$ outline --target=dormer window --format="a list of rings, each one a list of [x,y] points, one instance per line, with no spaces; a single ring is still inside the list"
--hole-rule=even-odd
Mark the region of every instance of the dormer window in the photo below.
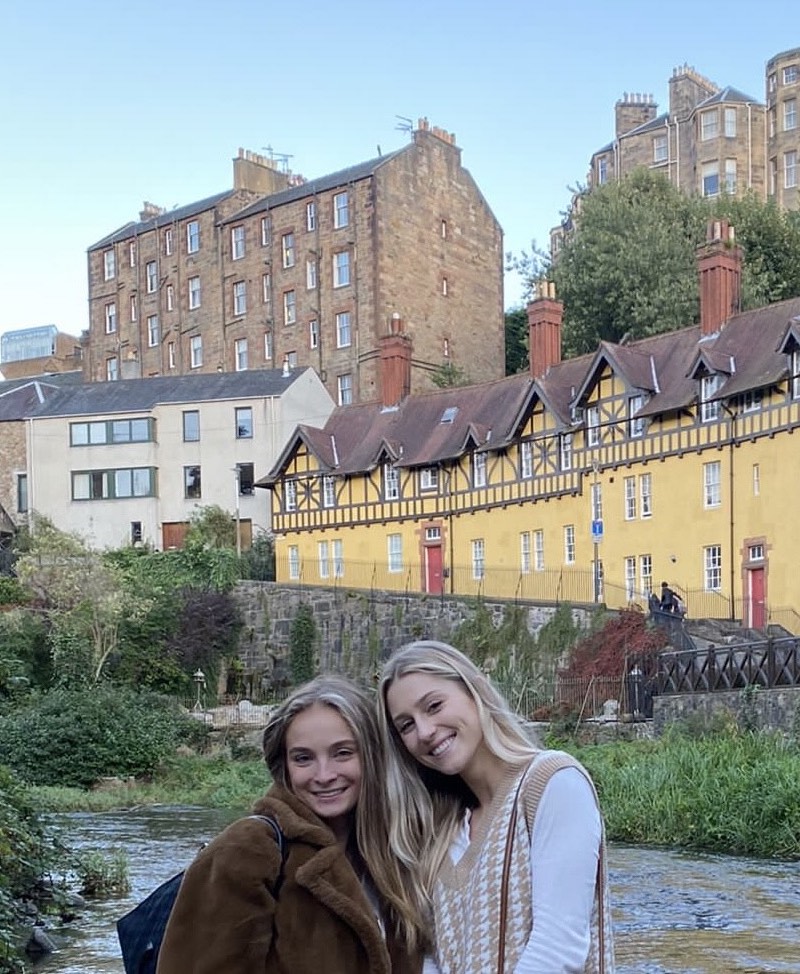
[[[643,436],[644,432],[644,420],[641,418],[636,418],[636,415],[642,407],[644,403],[644,397],[641,395],[635,395],[628,398],[628,434],[630,438],[638,438]]]
[[[487,479],[487,459],[485,453],[475,453],[473,456],[473,487],[485,487]]]
[[[532,445],[530,441],[523,441],[520,445],[520,475],[522,479],[530,479],[532,476]]]
[[[792,399],[800,399],[800,348],[795,348],[792,352],[790,357],[791,375],[791,383]]]
[[[383,464],[383,486],[384,500],[390,501],[399,499],[400,494],[399,471],[389,461]]]
[[[588,406],[586,412],[586,432],[587,446],[594,447],[599,445],[601,440],[600,425],[600,414],[598,406]]]
[[[297,483],[293,479],[285,482],[284,491],[284,507],[287,512],[294,511],[297,509]]]
[[[420,490],[438,490],[438,467],[426,467],[421,469],[420,474]]]
[[[714,399],[716,393],[720,385],[720,376],[714,374],[701,377],[700,383],[700,404],[701,422],[708,422],[713,421],[719,418],[720,402]]]

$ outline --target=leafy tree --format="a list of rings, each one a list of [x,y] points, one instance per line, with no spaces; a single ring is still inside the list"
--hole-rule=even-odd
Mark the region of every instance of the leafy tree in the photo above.
[[[634,655],[638,661],[652,660],[660,649],[667,645],[668,637],[664,629],[649,627],[645,616],[638,610],[624,610],[617,613],[607,615],[596,629],[576,644],[572,652],[566,674],[575,677],[600,676],[619,678],[626,674],[626,659]]]
[[[710,200],[684,194],[661,175],[641,168],[618,181],[607,183],[581,196],[575,229],[552,266],[547,256],[536,249],[508,261],[524,278],[526,300],[531,298],[536,282],[549,275],[564,306],[563,348],[566,356],[594,351],[600,340],[618,342],[625,336],[635,339],[683,327],[699,320],[699,294],[696,255],[697,247],[704,242],[708,219],[726,217],[735,228],[737,242],[744,250],[742,301],[745,309],[800,294],[800,219],[796,213],[786,214],[773,202],[765,203],[752,194],[740,198],[724,195]]]
[[[18,576],[31,592],[36,603],[46,613],[50,626],[50,636],[55,676],[60,682],[79,684],[98,682],[109,657],[118,648],[119,630],[123,620],[146,611],[147,602],[136,599],[124,586],[121,574],[115,565],[87,546],[79,536],[58,530],[47,519],[38,519],[28,552],[20,557],[17,563]]]
[[[525,307],[518,307],[505,312],[505,375],[512,375],[527,371],[529,363],[528,332],[528,322],[527,311]]]
[[[233,515],[218,505],[199,506],[192,515],[186,537],[185,543],[191,546],[206,545],[216,548],[236,548],[236,528],[235,519]]]
[[[457,387],[469,384],[469,378],[463,369],[449,361],[434,370],[431,374],[431,379],[435,386],[442,388]]]
[[[316,671],[315,646],[316,648],[317,629],[312,610],[308,603],[301,602],[291,626],[289,639],[290,655],[290,666],[293,682],[296,686],[314,677]]]

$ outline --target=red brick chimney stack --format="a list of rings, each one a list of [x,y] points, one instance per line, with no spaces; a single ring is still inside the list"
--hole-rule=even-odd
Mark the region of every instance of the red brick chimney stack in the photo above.
[[[537,287],[537,296],[528,304],[527,311],[529,330],[529,353],[531,374],[534,379],[543,377],[552,365],[558,364],[561,360],[561,333],[563,314],[563,304],[555,298],[555,285],[549,282],[542,282]]]
[[[716,333],[723,327],[730,317],[741,310],[742,249],[736,245],[734,228],[724,219],[708,221],[707,242],[698,249],[698,265],[700,293],[701,334],[708,335]]]
[[[385,407],[394,407],[409,394],[411,383],[411,363],[412,345],[411,338],[402,332],[402,319],[396,311],[391,317],[389,333],[380,338],[380,381],[382,402]]]

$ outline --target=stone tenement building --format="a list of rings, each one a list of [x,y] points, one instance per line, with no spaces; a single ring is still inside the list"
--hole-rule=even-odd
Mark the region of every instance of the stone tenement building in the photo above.
[[[742,194],[751,190],[764,199],[774,199],[781,207],[793,209],[799,207],[798,188],[800,145],[800,122],[797,109],[800,98],[800,47],[774,56],[766,65],[766,105],[732,87],[721,88],[686,65],[675,68],[669,82],[669,111],[659,114],[652,95],[627,94],[615,105],[615,133],[613,141],[592,154],[587,180],[589,189],[616,180],[643,166],[664,174],[674,185],[689,194],[712,197],[721,193]],[[575,198],[568,219],[551,232],[551,253],[557,254],[571,230],[581,201]]]
[[[89,248],[90,329],[86,337],[85,372],[89,381],[279,366],[316,368],[337,403],[377,400],[380,338],[399,320],[415,341],[409,392],[431,388],[433,375],[444,366],[458,368],[474,381],[502,377],[504,369],[503,272],[502,231],[471,175],[462,165],[455,137],[421,119],[408,144],[397,151],[308,182],[279,171],[272,160],[241,150],[234,162],[234,190],[167,213],[154,207],[143,211],[140,222],[126,225]]]

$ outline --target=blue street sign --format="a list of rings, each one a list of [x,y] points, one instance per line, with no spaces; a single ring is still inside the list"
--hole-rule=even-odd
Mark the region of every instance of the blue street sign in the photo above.
[[[595,543],[602,541],[603,537],[603,519],[596,519],[592,521],[591,526],[592,542]]]

